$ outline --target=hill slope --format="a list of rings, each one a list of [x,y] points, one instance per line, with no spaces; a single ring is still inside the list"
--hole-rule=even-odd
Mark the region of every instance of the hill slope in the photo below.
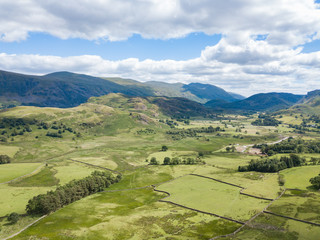
[[[316,115],[320,115],[320,90],[313,90],[315,91],[308,92],[308,94],[296,104],[287,110],[283,112],[284,114],[284,112],[296,114],[303,114]]]
[[[205,103],[210,100],[221,100],[229,102],[238,101],[236,100],[244,99],[244,97],[238,94],[230,93],[227,92],[223,89],[210,84],[192,83],[188,84],[176,83],[170,84],[170,83],[150,81],[151,82],[145,82],[145,84],[151,87],[154,91],[156,96],[177,97],[183,97],[195,101],[202,103]]]
[[[36,76],[0,71],[0,91],[1,101],[16,101],[24,105],[60,107],[73,107],[85,102],[92,96],[99,96],[114,92],[117,92],[132,96],[148,96],[153,95],[152,89],[141,86],[125,86],[103,79],[86,75],[64,72],[53,73],[43,76]]]
[[[172,84],[163,82],[156,82],[152,81],[143,83],[131,79],[113,78],[105,78],[95,77],[87,75],[68,72],[58,72],[40,76],[27,75],[4,71],[0,71],[0,108],[11,107],[18,104],[46,107],[73,107],[85,102],[92,96],[100,96],[111,93],[122,93],[129,96],[158,96],[186,98],[193,101],[204,103],[210,100],[221,100],[229,102],[235,101],[244,98],[240,95],[227,92],[221,88],[209,84],[193,83],[186,85],[182,83],[176,83]]]
[[[239,100],[239,99],[235,97],[221,88],[214,86],[215,85],[196,83],[191,83],[187,85],[182,86],[185,91],[188,91],[198,97],[203,99],[214,100],[223,100],[229,102],[231,102]]]

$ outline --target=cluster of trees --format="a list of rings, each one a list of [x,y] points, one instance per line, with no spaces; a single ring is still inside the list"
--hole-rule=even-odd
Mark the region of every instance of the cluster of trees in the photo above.
[[[214,127],[210,126],[208,127],[197,128],[183,129],[178,129],[167,131],[166,134],[171,135],[172,135],[173,139],[179,139],[189,137],[199,137],[198,134],[201,133],[213,133],[221,131],[223,131],[225,130],[219,127]]]
[[[205,164],[205,161],[202,160],[198,158],[191,158],[181,159],[177,157],[172,158],[172,159],[169,157],[165,157],[163,160],[162,166],[163,165],[190,165],[201,164]],[[154,157],[153,156],[150,160],[149,166],[150,165],[160,165],[159,161]]]
[[[191,124],[190,123],[190,117],[188,116],[181,116],[177,117],[176,121],[181,122],[182,122],[187,125]]]
[[[314,115],[310,116],[311,117],[307,120],[309,121],[312,121],[316,123],[320,123],[320,116],[318,115]]]
[[[67,126],[63,123],[59,123],[55,121],[54,122],[49,124],[49,123],[41,121],[39,121],[35,119],[13,118],[1,118],[0,121],[0,129],[5,129],[1,131],[0,132],[1,136],[0,137],[0,142],[7,142],[10,137],[12,142],[13,141],[15,136],[23,135],[27,132],[32,132],[32,130],[31,126],[34,125],[40,130],[41,129],[48,130],[50,129],[57,130],[57,132],[48,131],[46,135],[47,136],[52,137],[56,137],[61,138],[63,133],[67,131],[74,134],[78,137],[82,135],[78,132],[74,131],[71,127]]]
[[[178,122],[177,124],[175,121],[167,119],[165,120],[160,119],[159,122],[164,123],[171,127],[172,128],[176,128],[174,127],[178,126]]]
[[[147,134],[155,134],[156,133],[154,129],[149,128],[145,128],[145,129],[138,130],[137,133],[138,135]]]
[[[0,164],[6,164],[11,162],[11,158],[9,156],[5,155],[0,155]]]
[[[284,169],[299,166],[304,165],[306,160],[303,158],[295,154],[290,154],[289,158],[286,156],[282,156],[279,161],[279,159],[269,159],[269,158],[258,160],[251,160],[248,166],[240,166],[238,167],[238,171],[243,172],[247,171],[268,172],[277,172]]]
[[[320,173],[319,175],[310,179],[309,181],[312,185],[314,188],[319,189],[320,189]]]
[[[259,115],[258,119],[252,122],[251,124],[257,126],[279,126],[277,125],[281,124],[281,122],[277,120],[273,117],[269,115]]]
[[[13,118],[1,118],[0,121],[0,129],[7,128],[11,128],[24,126],[36,124],[37,122],[37,120],[33,119],[14,118]]]
[[[320,153],[320,141],[307,141],[300,139],[293,139],[291,136],[289,139],[280,143],[275,144],[271,145],[261,144],[263,145],[257,145],[253,146],[256,148],[260,148],[262,153],[266,154],[270,156],[275,154],[278,153]]]
[[[91,175],[83,179],[78,180],[74,180],[70,182],[65,185],[59,187],[54,191],[50,191],[45,194],[41,194],[36,196],[29,200],[26,209],[27,213],[31,215],[34,214],[47,214],[55,211],[62,207],[71,203],[87,196],[104,190],[104,188],[108,187],[112,184],[117,182],[121,179],[121,175],[114,176],[108,172],[94,171]]]
[[[63,137],[61,133],[57,132],[52,132],[48,131],[46,135],[47,136],[57,138],[62,138]]]
[[[310,162],[313,164],[311,165],[316,165],[320,164],[320,158],[311,157]]]
[[[296,129],[293,131],[301,134],[303,134],[306,132],[320,132],[320,124],[319,126],[320,121],[320,117],[316,115],[313,115],[308,118],[306,118],[302,119],[302,123],[300,125],[294,124],[289,124],[289,127]],[[302,114],[301,117],[303,117]],[[297,119],[297,116],[296,117]]]
[[[231,147],[229,146],[226,147],[226,151],[229,152],[235,152],[236,150],[236,148],[233,144]]]
[[[8,138],[20,135],[24,135],[25,132],[32,132],[32,130],[30,126],[31,125],[36,123],[36,120],[31,119],[13,118],[1,118],[0,121],[0,129],[5,129],[1,131],[1,134],[0,141],[5,142],[7,142],[7,138]]]

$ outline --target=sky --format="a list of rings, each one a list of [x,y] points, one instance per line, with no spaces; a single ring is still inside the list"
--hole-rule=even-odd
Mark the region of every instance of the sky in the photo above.
[[[320,88],[320,1],[308,0],[193,0],[66,0],[62,1],[46,0],[0,0],[0,70],[39,75],[60,71],[67,71],[105,77],[118,77],[129,78],[141,81],[161,81],[170,83],[179,82],[187,83],[196,82],[212,84],[233,92],[248,96],[261,92],[289,92],[299,94],[305,94],[309,91]]]

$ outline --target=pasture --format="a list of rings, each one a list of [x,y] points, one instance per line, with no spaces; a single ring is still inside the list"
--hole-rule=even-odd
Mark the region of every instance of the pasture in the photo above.
[[[288,188],[295,188],[304,190],[311,186],[309,179],[316,176],[320,173],[320,165],[311,166],[296,167],[295,168],[287,169],[286,169],[280,172],[284,177],[286,182],[285,183],[285,187]]]
[[[151,188],[131,191],[99,193],[76,202],[47,217],[31,228],[28,229],[13,239],[45,238],[54,239],[72,239],[76,238],[87,239],[142,239],[159,238],[200,239],[209,238],[233,231],[239,227],[238,224],[203,214],[198,213],[164,203],[157,202],[162,196],[153,192]]]
[[[133,102],[116,94],[108,97],[93,98],[87,103],[75,108],[67,109],[59,109],[28,107],[19,107],[3,113],[4,117],[21,117],[36,118],[47,123],[50,131],[52,125],[59,126],[63,123],[73,128],[72,132],[65,131],[62,138],[53,138],[46,135],[48,131],[32,124],[32,132],[27,132],[22,136],[16,136],[12,142],[0,145],[0,154],[6,154],[14,158],[11,164],[0,165],[0,183],[6,182],[37,170],[34,174],[25,177],[8,184],[0,184],[0,237],[6,237],[33,221],[37,217],[24,216],[15,224],[11,225],[7,223],[5,216],[13,212],[25,214],[25,207],[29,199],[36,195],[52,190],[75,179],[81,179],[88,176],[100,166],[122,172],[122,180],[101,192],[82,199],[64,207],[46,217],[13,239],[208,239],[233,232],[241,226],[240,224],[164,202],[158,202],[162,199],[194,209],[241,221],[245,221],[263,210],[270,202],[241,194],[240,191],[259,197],[275,199],[282,190],[277,173],[238,172],[238,166],[246,165],[249,161],[261,157],[246,153],[226,152],[226,146],[241,146],[263,143],[273,142],[285,136],[296,136],[286,124],[301,120],[293,116],[287,119],[284,115],[285,124],[276,127],[251,125],[258,115],[246,116],[226,115],[220,120],[190,119],[190,125],[171,119],[180,125],[175,130],[209,127],[222,127],[225,131],[210,133],[203,132],[193,136],[173,138],[167,131],[172,130],[168,124],[158,121],[168,118],[161,114],[157,116],[157,109],[143,99],[137,99]],[[269,211],[312,221],[319,222],[319,194],[310,188],[309,179],[320,173],[320,165],[291,168],[280,172],[285,180],[285,187],[303,189],[302,193],[289,191],[269,207]],[[320,228],[266,214],[262,214],[231,239],[313,239],[320,234]],[[203,154],[201,158],[207,164],[191,165],[149,165],[150,158],[154,157],[162,164],[164,157],[185,159],[198,157]],[[241,186],[240,188],[191,174],[202,175]],[[152,185],[156,185],[156,189],[169,192],[171,196],[154,192]],[[316,139],[314,132],[302,135],[307,139]],[[300,154],[306,157],[308,162],[316,154]],[[75,160],[98,166],[94,167],[71,160]],[[163,145],[168,147],[168,151],[160,151]]]
[[[164,200],[180,204],[185,206],[231,218],[236,220],[245,221],[263,209],[268,203],[268,201],[258,199],[242,195],[240,195],[240,188],[239,188],[222,183],[192,175],[189,175],[175,180],[171,182],[165,183],[157,187],[157,189],[168,192],[172,195]]]
[[[0,144],[0,155],[6,155],[12,158],[13,158],[16,153],[20,150],[20,148],[16,146],[12,146],[4,145]]]
[[[0,183],[6,182],[17,178],[27,174],[29,174],[36,170],[37,169],[44,164],[38,163],[12,163],[8,164],[4,164],[0,165]]]

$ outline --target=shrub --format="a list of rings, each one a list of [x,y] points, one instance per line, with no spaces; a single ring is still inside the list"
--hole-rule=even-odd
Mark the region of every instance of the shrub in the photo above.
[[[11,224],[15,224],[19,219],[19,214],[15,212],[12,212],[7,218],[7,219]]]

